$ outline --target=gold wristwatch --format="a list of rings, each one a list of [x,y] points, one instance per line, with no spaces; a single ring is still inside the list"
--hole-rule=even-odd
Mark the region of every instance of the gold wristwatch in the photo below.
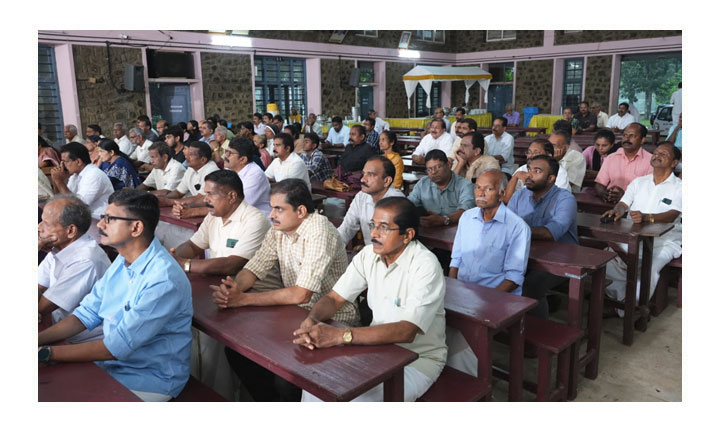
[[[650,223],[653,224],[655,223],[654,216],[652,214],[648,214],[648,218]]]
[[[350,344],[352,343],[353,337],[352,332],[350,328],[346,328],[343,335],[343,340],[344,344]]]
[[[184,267],[184,271],[187,273],[191,272],[190,271],[191,259],[187,259],[185,262]]]

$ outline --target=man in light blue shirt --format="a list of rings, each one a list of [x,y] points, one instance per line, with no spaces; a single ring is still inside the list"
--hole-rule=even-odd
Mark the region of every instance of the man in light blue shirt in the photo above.
[[[452,258],[450,265],[449,277],[519,295],[528,261],[531,235],[530,229],[523,219],[507,209],[501,200],[508,182],[506,176],[498,169],[482,170],[475,181],[475,200],[477,207],[467,211],[461,216],[453,245]]]
[[[342,123],[342,119],[339,115],[332,118],[332,126],[329,131],[326,140],[326,145],[322,147],[325,148],[329,145],[335,147],[342,147],[347,146],[349,142],[350,128]]]
[[[577,210],[577,204],[573,194],[554,185],[559,169],[558,161],[546,155],[538,155],[528,161],[528,177],[525,182],[526,188],[515,193],[508,203],[508,209],[524,219],[531,228],[531,236],[533,241],[553,241],[572,244],[578,244],[577,226],[576,222]],[[550,317],[546,295],[549,289],[562,283],[565,279],[545,272],[537,271],[528,271],[523,286],[523,296],[534,298],[538,300],[539,304],[531,313],[544,318]]]
[[[102,244],[115,247],[120,254],[110,267],[72,314],[57,324],[39,334],[39,361],[96,361],[99,366],[145,401],[166,401],[180,393],[189,377],[190,361],[192,306],[190,283],[178,264],[153,235],[159,219],[159,209],[157,198],[147,192],[136,190],[122,190],[111,194],[109,204],[98,224]],[[74,345],[42,346],[47,344],[63,340],[86,329],[92,329],[103,324],[103,340]]]

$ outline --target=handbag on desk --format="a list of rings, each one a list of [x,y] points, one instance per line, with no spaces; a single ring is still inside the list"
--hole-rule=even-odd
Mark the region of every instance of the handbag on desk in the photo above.
[[[361,189],[361,185],[362,171],[355,172],[343,170],[342,166],[338,165],[335,171],[334,177],[335,175],[342,182],[348,185],[349,189],[347,190],[353,189],[357,190]]]
[[[347,192],[351,190],[349,185],[341,181],[334,175],[331,179],[326,179],[323,183],[323,188],[328,190],[332,190],[340,192]]]

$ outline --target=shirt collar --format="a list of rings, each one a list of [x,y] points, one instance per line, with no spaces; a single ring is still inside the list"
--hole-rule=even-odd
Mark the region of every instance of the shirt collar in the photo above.
[[[238,206],[236,209],[223,224],[223,226],[225,226],[233,222],[233,221],[237,221],[241,220],[243,215],[246,210],[248,205],[244,199]]]
[[[168,174],[169,172],[172,168],[174,164],[172,163],[180,163],[175,160],[176,159],[171,158],[163,171],[163,174]]]
[[[126,262],[122,256],[124,266],[125,268],[135,274],[139,274],[143,272],[145,268],[149,265],[152,260],[159,252],[163,247],[160,243],[156,236],[153,240],[148,247],[132,264],[128,266]]]
[[[457,182],[457,178],[461,178],[456,174],[457,173],[451,172],[451,178],[446,188],[442,190],[441,191],[437,184],[431,181],[430,180],[431,185],[435,188],[441,193],[445,191],[454,191]]]
[[[541,196],[539,200],[535,201],[533,192],[526,188],[530,193],[528,198],[532,201],[531,202],[539,204],[548,199],[556,193],[559,189],[556,185],[552,185],[554,186],[546,193],[542,196]]]
[[[66,260],[70,261],[74,256],[78,256],[84,251],[88,251],[90,245],[86,244],[89,240],[93,240],[87,232],[71,243],[63,249],[58,251],[57,249],[53,248],[52,255],[53,253],[54,258],[62,262]]]
[[[389,269],[395,267],[393,266],[405,267],[410,264],[415,254],[415,251],[418,246],[418,240],[413,239],[405,248],[400,256],[389,266],[386,267]],[[384,265],[382,258],[379,254],[375,254],[375,263],[380,262]]]
[[[506,207],[501,201],[496,213],[491,221],[496,221],[500,223],[505,223],[506,217]],[[483,210],[477,206],[477,213],[472,217],[479,220],[480,222],[485,223],[483,216]]]
[[[310,214],[302,221],[300,225],[293,234],[287,235],[290,239],[294,242],[305,235],[307,231],[311,229],[310,226],[317,214],[314,212]]]

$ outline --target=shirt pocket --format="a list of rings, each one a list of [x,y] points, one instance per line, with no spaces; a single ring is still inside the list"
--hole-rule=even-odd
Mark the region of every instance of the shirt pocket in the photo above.
[[[504,244],[500,246],[492,245],[485,250],[479,260],[479,264],[482,270],[486,272],[495,274],[503,272],[506,253],[508,248],[508,244]]]

